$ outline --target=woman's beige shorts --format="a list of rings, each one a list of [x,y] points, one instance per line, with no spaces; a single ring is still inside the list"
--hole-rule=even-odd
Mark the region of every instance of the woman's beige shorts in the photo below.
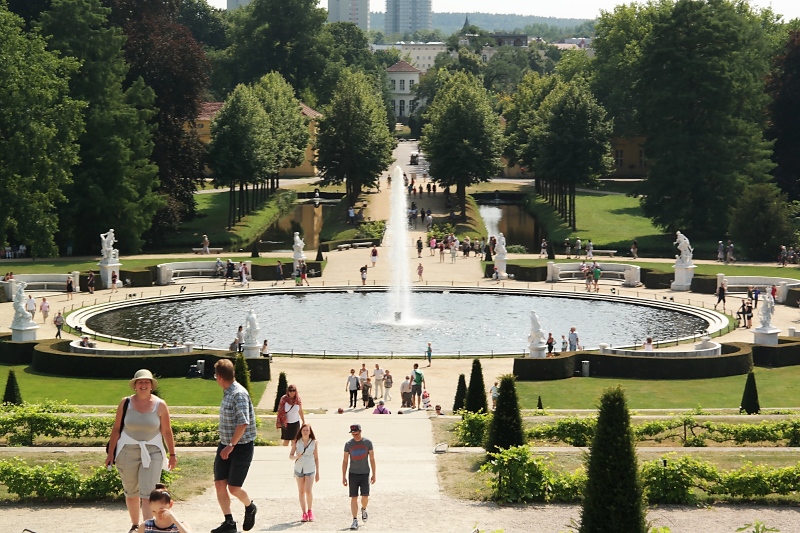
[[[156,446],[147,444],[147,449],[150,455],[151,461],[149,468],[143,468],[141,461],[140,446],[128,444],[123,447],[116,459],[116,466],[119,471],[125,495],[129,498],[148,498],[151,492],[155,489],[155,485],[160,481],[163,462],[163,456],[161,450]]]

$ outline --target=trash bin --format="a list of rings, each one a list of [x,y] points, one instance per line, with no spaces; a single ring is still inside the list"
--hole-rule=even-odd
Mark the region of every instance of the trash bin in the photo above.
[[[581,364],[582,372],[582,376],[585,377],[589,377],[590,375],[590,362],[588,361],[582,361]]]
[[[198,360],[197,363],[197,369],[201,377],[204,378],[206,377],[205,360]]]

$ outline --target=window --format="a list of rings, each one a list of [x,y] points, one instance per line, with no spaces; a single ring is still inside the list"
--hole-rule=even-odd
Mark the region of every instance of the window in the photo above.
[[[413,80],[409,80],[409,90],[411,90],[411,87],[412,89],[415,83],[415,81]]]
[[[415,111],[418,103],[416,99],[415,99],[410,102],[410,114],[413,114]]]
[[[391,100],[391,105],[393,113],[396,115],[397,111],[396,102],[395,100]]]
[[[639,166],[640,168],[644,168],[645,166],[645,160],[644,151],[645,150],[641,149],[639,151]]]
[[[621,150],[615,150],[614,153],[614,166],[618,168],[622,168],[623,167],[624,159],[624,154],[623,150],[619,149]]]
[[[390,80],[391,88],[392,91],[395,91],[396,89],[396,81],[397,80],[394,79]]]
[[[399,107],[399,112],[398,116],[405,116],[405,100],[400,100]]]
[[[401,91],[405,90],[405,80],[401,79],[400,82],[400,89]]]
[[[487,62],[488,60],[486,55],[484,55],[486,54],[482,55],[482,60],[483,62]]]

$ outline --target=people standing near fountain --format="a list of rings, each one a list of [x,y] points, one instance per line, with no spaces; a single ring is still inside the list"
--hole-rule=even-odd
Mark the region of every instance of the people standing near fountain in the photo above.
[[[384,396],[384,371],[379,364],[375,364],[375,368],[372,376],[375,389],[374,397],[377,398]]]
[[[362,363],[362,367],[359,371],[360,389],[366,381],[369,376],[369,372],[365,364]]]
[[[301,284],[301,286],[303,281],[308,286],[310,286],[310,282],[309,284],[307,277],[308,273],[308,267],[304,260],[300,262]]]
[[[384,388],[384,393],[383,397],[384,401],[391,401],[392,398],[390,393],[393,386],[393,377],[388,369],[384,372],[384,382],[383,380]]]
[[[432,256],[434,256],[437,248],[437,244],[436,237],[432,236],[429,242],[430,254]]]
[[[577,351],[579,344],[579,337],[576,330],[575,326],[571,327],[568,335],[569,351]]]
[[[372,394],[371,396],[372,388],[372,384],[371,380],[368,376],[367,379],[361,384],[363,407],[371,407],[372,399]]]
[[[650,352],[653,351],[654,346],[653,345],[653,341],[652,337],[647,337],[642,347],[643,347],[644,351]]]
[[[413,366],[412,374],[411,397],[411,404],[412,408],[419,409],[421,408],[421,401],[422,391],[426,389],[426,385],[423,372],[419,370],[419,366],[416,362]]]
[[[241,352],[244,342],[244,332],[243,327],[241,324],[238,328],[236,335],[237,349],[238,352]]]
[[[289,384],[286,392],[280,399],[277,413],[276,424],[276,428],[281,430],[282,446],[288,446],[290,441],[294,441],[298,434],[301,424],[305,424],[302,403],[296,385]]]
[[[496,408],[497,399],[499,398],[499,382],[495,381],[493,385],[490,389],[490,395],[492,403],[492,410],[495,410]]]
[[[257,509],[247,492],[242,488],[251,464],[254,451],[254,443],[256,436],[256,419],[252,402],[247,390],[235,380],[235,372],[232,360],[222,359],[214,363],[215,379],[224,392],[220,407],[219,430],[220,441],[214,463],[215,493],[225,520],[210,533],[236,533],[238,529],[231,512],[231,495],[240,500],[245,507],[245,511],[242,529],[247,532],[254,527]]]
[[[748,299],[746,303],[745,310],[746,328],[752,328],[753,306],[751,300]]]
[[[378,256],[378,252],[377,248],[374,244],[370,253],[370,258],[372,265],[373,269],[375,267],[377,262]]]
[[[758,309],[758,305],[759,297],[761,293],[760,289],[756,286],[753,290],[753,307]]]
[[[95,284],[95,277],[93,271],[90,270],[87,279],[87,284],[88,290],[90,294],[94,294]]]
[[[412,388],[410,376],[407,375],[404,382],[400,385],[401,399],[401,407],[411,407],[411,392]]]
[[[440,263],[443,263],[445,260],[445,242],[443,241],[438,244],[439,254]]]
[[[282,262],[279,260],[276,266],[276,281],[275,285],[277,285],[277,282],[280,281],[285,285],[285,280]],[[228,267],[231,273],[231,277],[232,279],[233,267],[232,263],[228,259]],[[226,281],[227,279],[227,273],[226,275]]]
[[[426,349],[425,354],[428,364],[427,366],[429,367],[431,366],[432,358],[432,347],[430,342],[429,342]]]
[[[554,349],[555,344],[555,340],[552,333],[549,333],[546,341],[547,349],[548,354],[552,354]]]
[[[303,424],[293,442],[289,456],[290,459],[295,461],[294,466],[294,476],[297,482],[299,500],[302,512],[302,522],[314,522],[314,516],[312,509],[313,499],[312,491],[314,482],[319,482],[319,467],[318,444],[311,426],[307,424]]]
[[[568,342],[565,336],[566,335],[562,335],[561,350],[562,354],[563,352],[567,352],[568,348]]]
[[[540,258],[545,257],[547,257],[547,243],[546,239],[542,239],[541,245],[540,248]]]
[[[602,273],[600,267],[595,263],[594,267],[592,270],[593,279],[594,287],[595,292],[599,292],[599,288],[598,285],[601,274]]]
[[[347,379],[346,389],[349,393],[350,400],[349,405],[350,408],[356,408],[358,390],[360,389],[360,382],[359,378],[355,373],[355,369],[351,369],[350,374]]]
[[[455,263],[457,258],[457,248],[458,246],[457,241],[452,241],[449,243],[450,249],[451,259],[451,263]]]
[[[420,282],[424,281],[423,280],[423,274],[424,268],[422,263],[419,263],[417,268],[418,280]]]
[[[362,285],[366,286],[366,283],[368,267],[369,266],[365,265],[364,266],[360,268],[360,274],[362,282]]]
[[[581,256],[581,250],[582,244],[580,238],[577,238],[576,241],[574,249],[575,249],[575,256],[578,260]],[[588,245],[587,247],[587,258],[588,256]]]
[[[418,255],[418,259],[419,258],[423,257],[421,255],[423,247],[423,243],[421,235],[417,240],[416,245]]]

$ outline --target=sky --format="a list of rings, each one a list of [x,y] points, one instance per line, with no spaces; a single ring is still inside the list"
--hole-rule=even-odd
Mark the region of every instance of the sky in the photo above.
[[[498,0],[491,3],[489,8],[485,0],[433,0],[433,12],[485,12],[498,13],[514,13],[518,14],[565,18],[582,18],[591,19],[597,17],[601,10],[612,10],[615,5],[622,3],[631,3],[617,0],[565,0],[546,2],[534,2],[530,0]],[[785,20],[800,18],[800,0],[751,0],[751,4],[761,7],[772,7],[775,12],[783,15]],[[385,0],[370,0],[371,11],[385,11]],[[207,0],[212,5],[219,8],[225,8],[228,0]],[[327,0],[320,0],[320,6],[327,8]]]

